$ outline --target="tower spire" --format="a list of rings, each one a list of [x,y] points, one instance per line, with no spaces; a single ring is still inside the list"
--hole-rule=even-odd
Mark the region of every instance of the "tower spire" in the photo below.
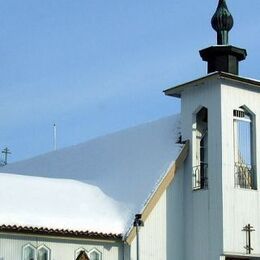
[[[213,28],[217,33],[217,44],[220,45],[228,45],[228,34],[229,32],[232,28],[234,23],[233,18],[230,12],[229,11],[225,0],[219,0],[218,6],[211,20],[211,24]]]
[[[219,0],[217,8],[211,20],[211,24],[213,28],[217,33],[217,46],[212,46],[202,50],[200,50],[200,55],[205,62],[206,60],[208,67],[208,73],[218,71],[225,72],[233,74],[238,75],[239,71],[239,62],[245,59],[247,55],[247,53],[245,49],[238,48],[229,44],[228,37],[229,32],[232,28],[234,23],[233,18],[228,8],[225,0]]]

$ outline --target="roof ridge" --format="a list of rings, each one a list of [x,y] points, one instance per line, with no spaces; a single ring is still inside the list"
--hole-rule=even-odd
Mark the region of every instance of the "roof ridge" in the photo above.
[[[60,149],[54,150],[56,151],[51,151],[41,154],[25,159],[18,161],[13,162],[8,164],[7,166],[10,165],[14,165],[12,164],[23,162],[44,156],[52,154],[56,154],[62,151],[65,151],[78,146],[82,146],[90,142],[93,142],[97,140],[118,134],[124,132],[129,131],[134,129],[139,128],[146,125],[156,123],[160,121],[168,119],[172,117],[177,117],[181,114],[177,113],[179,114],[174,114],[163,117],[138,124],[137,125],[126,128],[113,132],[109,133],[99,136],[89,139],[83,142],[67,146]],[[3,170],[4,168],[6,166],[3,166]]]

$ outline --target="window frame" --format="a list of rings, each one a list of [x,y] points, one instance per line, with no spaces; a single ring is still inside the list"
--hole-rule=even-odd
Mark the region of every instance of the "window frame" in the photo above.
[[[50,248],[49,248],[45,245],[43,244],[37,247],[32,245],[33,244],[29,243],[25,245],[22,248],[22,260],[25,260],[25,251],[27,247],[31,247],[29,248],[33,249],[34,253],[34,260],[39,260],[37,259],[38,257],[38,251],[43,248],[46,249],[47,253],[47,260],[51,260],[51,252]]]
[[[38,257],[38,251],[42,249],[42,248],[46,250],[47,252],[47,260],[51,260],[51,250],[45,245],[39,245],[41,246],[37,247],[36,254],[36,260],[39,260],[37,259]]]
[[[91,254],[94,252],[98,254],[99,258],[98,260],[102,260],[102,254],[98,249],[94,248],[92,249],[88,252],[88,255],[90,259],[91,260]]]
[[[193,112],[192,133],[192,190],[197,191],[208,190],[208,165],[209,151],[208,147],[209,143],[209,135],[208,108],[205,106],[200,106]],[[203,147],[201,145],[204,139],[205,143]]]
[[[235,108],[232,110],[233,114],[233,151],[234,157],[233,155],[234,167],[234,186],[237,188],[256,190],[258,189],[257,177],[256,148],[256,118],[255,113],[252,112],[247,106],[243,105],[238,108]],[[244,166],[250,166],[253,171],[253,183],[251,187],[250,188],[244,187],[239,187],[242,185],[237,184],[236,177],[236,165],[240,163],[238,159],[238,147],[237,143],[239,139],[238,134],[238,124],[239,120],[241,122],[246,122],[250,123],[250,164],[244,164]],[[245,117],[246,115],[250,118],[249,119],[240,117],[234,115],[235,110],[241,111],[245,113]],[[241,166],[243,165],[242,163]]]
[[[81,251],[85,251],[89,258],[90,259],[91,259],[91,255],[94,251],[95,252],[99,255],[99,260],[102,260],[102,255],[101,251],[96,248],[93,248],[90,250],[85,249],[87,248],[81,247],[79,248],[76,250],[75,249],[75,254],[74,259],[77,259],[78,256]]]
[[[77,249],[76,248],[74,255],[74,259],[78,259],[77,258],[81,251],[83,251],[87,253],[88,256],[88,250],[86,248],[82,247],[81,247]]]
[[[37,260],[37,248],[31,244],[29,243],[25,245],[22,247],[22,260],[25,260],[25,251],[27,247],[28,249],[28,247],[32,249],[33,249],[34,253],[34,260]]]

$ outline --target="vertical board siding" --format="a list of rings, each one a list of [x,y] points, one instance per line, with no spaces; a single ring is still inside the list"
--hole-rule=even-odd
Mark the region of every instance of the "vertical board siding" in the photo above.
[[[143,227],[141,227],[139,235],[140,239],[140,259],[145,260],[166,260],[166,192],[164,192],[159,201],[145,222]],[[136,236],[131,244],[131,260],[136,260]]]
[[[182,234],[183,220],[183,195],[182,191],[183,183],[183,173],[182,169],[179,169],[176,174],[172,182],[164,192],[144,223],[144,227],[141,227],[140,232],[140,260],[170,260],[174,259],[183,260],[183,238]],[[131,243],[131,255],[130,260],[136,260],[136,236]]]
[[[0,259],[3,258],[3,260],[22,260],[22,249],[25,244],[30,244],[36,247],[43,245],[47,246],[51,251],[51,260],[75,260],[75,251],[80,248],[83,248],[89,251],[95,248],[102,253],[102,260],[123,260],[123,244],[120,242],[108,242],[104,241],[100,242],[93,240],[85,240],[51,238],[43,237],[15,235],[16,234],[0,234]]]
[[[190,150],[189,155],[185,162],[184,177],[184,201],[183,205],[184,209],[184,255],[183,259],[188,260],[218,260],[223,251],[222,193],[222,173],[221,114],[221,80],[214,78],[205,78],[202,81],[185,88],[182,94],[181,116],[182,120],[182,132],[183,140],[190,140]],[[192,186],[192,181],[193,167],[196,162],[196,114],[201,107],[206,107],[208,111],[208,189],[193,191]]]
[[[245,254],[246,236],[245,232],[242,231],[243,227],[249,223],[254,226],[255,232],[252,232],[252,247],[254,248],[253,253],[255,255],[260,255],[260,195],[259,191],[260,187],[260,152],[260,133],[259,129],[260,125],[260,95],[259,90],[250,88],[246,83],[223,81],[221,90],[222,98],[222,119],[223,159],[223,201],[224,223],[224,252],[238,254]],[[257,185],[259,189],[255,190],[238,188],[234,184],[234,157],[233,120],[233,110],[238,108],[241,106],[246,106],[251,112],[255,114],[256,142],[255,141],[256,155]]]

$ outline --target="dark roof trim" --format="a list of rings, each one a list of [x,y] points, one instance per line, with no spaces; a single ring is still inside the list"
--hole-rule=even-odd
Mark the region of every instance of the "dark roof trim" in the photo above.
[[[10,225],[1,225],[0,228],[0,232],[19,233],[24,234],[39,235],[56,236],[60,237],[81,238],[86,239],[107,240],[122,240],[122,234],[103,233],[84,231],[76,231],[64,229],[51,229],[40,227],[41,228],[35,227],[22,226]]]
[[[181,98],[181,93],[183,90],[187,85],[191,85],[198,84],[199,82],[209,78],[213,78],[218,76],[220,78],[228,79],[239,82],[246,83],[252,86],[256,87],[260,87],[260,81],[252,79],[241,77],[233,74],[222,72],[215,72],[205,76],[191,81],[183,84],[178,85],[174,87],[167,89],[163,91],[165,95],[170,96]]]

